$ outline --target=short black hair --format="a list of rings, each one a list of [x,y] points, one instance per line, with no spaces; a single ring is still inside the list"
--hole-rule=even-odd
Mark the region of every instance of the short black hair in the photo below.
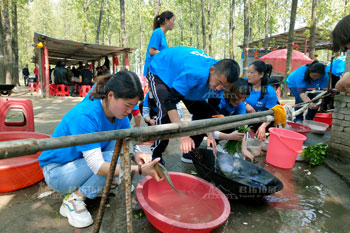
[[[350,43],[350,15],[347,15],[338,22],[331,34],[332,40],[333,40],[332,49],[333,51],[337,52],[340,50],[344,51],[346,50],[345,48],[346,44]]]
[[[233,83],[238,80],[238,79],[240,72],[240,68],[237,62],[232,59],[222,59],[214,65],[215,68],[214,73],[223,74],[227,77],[227,81],[230,83]]]

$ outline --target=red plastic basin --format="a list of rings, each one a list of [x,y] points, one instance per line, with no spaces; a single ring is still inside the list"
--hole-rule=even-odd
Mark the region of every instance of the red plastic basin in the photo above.
[[[28,155],[5,159],[0,159],[0,193],[15,191],[16,190],[27,187],[38,182],[44,178],[43,175],[42,170],[37,159],[41,152],[32,155]],[[0,132],[0,141],[5,141],[25,139],[33,138],[37,139],[44,138],[49,138],[50,135],[40,133],[24,131],[13,131],[9,132]]]
[[[331,128],[332,124],[332,114],[330,113],[316,113],[316,114],[313,120],[316,121],[328,124]]]
[[[171,178],[175,187],[186,195],[182,196],[173,190],[166,181],[158,182],[149,176],[146,177],[139,182],[136,192],[137,199],[140,205],[143,209],[149,222],[161,232],[181,233],[184,232],[209,232],[221,225],[226,221],[230,213],[230,205],[227,198],[217,187],[202,179],[188,174],[175,172],[168,172]]]
[[[311,132],[311,128],[305,125],[291,122],[287,122],[287,124],[292,128],[288,128],[288,130],[289,130],[305,135]]]

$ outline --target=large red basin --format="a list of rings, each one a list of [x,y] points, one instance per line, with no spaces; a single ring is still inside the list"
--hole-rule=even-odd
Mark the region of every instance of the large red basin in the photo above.
[[[5,159],[0,159],[0,193],[9,192],[17,190],[22,188],[27,187],[38,182],[44,178],[43,175],[42,170],[37,159],[41,152],[37,152],[39,153],[34,154]],[[0,141],[5,141],[25,139],[33,138],[37,139],[44,138],[48,138],[51,136],[46,134],[33,132],[23,131],[12,131],[10,132],[0,132]]]
[[[140,205],[143,209],[149,222],[161,232],[181,233],[184,232],[209,232],[221,225],[226,221],[230,213],[230,205],[227,198],[217,187],[202,179],[188,174],[175,172],[168,172],[171,178],[175,187],[186,195],[182,196],[173,190],[166,181],[158,182],[149,176],[146,177],[139,182],[136,192],[137,199]]]

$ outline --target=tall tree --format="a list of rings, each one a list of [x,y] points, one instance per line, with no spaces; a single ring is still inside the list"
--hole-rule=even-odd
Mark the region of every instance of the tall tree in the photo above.
[[[99,19],[97,27],[96,38],[96,44],[99,44],[99,37],[101,24],[103,12],[104,4],[104,0],[101,0],[100,11],[99,15]]]
[[[203,46],[203,50],[206,51],[207,51],[206,44],[206,32],[205,17],[205,10],[204,12],[205,4],[205,0],[201,0],[201,7],[202,23],[202,34]]]
[[[269,25],[269,13],[268,15],[269,9],[268,4],[268,0],[265,0],[265,37],[264,50],[266,55],[268,52],[268,47],[269,41],[268,41]]]
[[[139,26],[140,24],[139,31],[139,73],[143,75],[143,67],[142,50],[143,45],[142,28],[142,8],[141,1],[138,2],[139,6]]]
[[[248,58],[249,40],[249,36],[250,32],[249,27],[249,0],[244,0],[244,29],[243,48],[243,77],[246,77],[248,66]]]
[[[17,15],[17,5],[15,1],[13,0],[11,2],[11,9],[12,15],[11,13],[12,23],[12,46],[14,55],[13,72],[13,84],[19,85],[19,65],[18,46],[18,34]]]
[[[9,0],[3,0],[2,5],[2,9],[1,7],[3,19],[2,20],[3,35],[4,49],[4,61],[5,79],[5,83],[9,84],[13,84],[13,63],[15,59],[14,58],[14,53],[12,47],[12,42],[10,25],[9,6]]]
[[[212,20],[210,16],[211,16],[211,1],[208,1],[207,4],[208,4],[207,7],[207,22],[208,34],[208,38],[209,46],[208,51],[207,51],[210,56],[212,56],[212,27],[211,23],[212,25]]]
[[[297,12],[297,10],[298,0],[292,0],[292,5],[290,19],[290,23],[288,35],[288,45],[287,56],[286,67],[286,71],[284,75],[283,83],[285,84],[283,89],[282,92],[282,96],[285,97],[287,96],[288,89],[286,83],[286,79],[290,72],[292,64],[292,56],[293,48],[294,34],[294,30]]]
[[[4,62],[4,49],[3,36],[2,19],[2,12],[0,9],[0,83],[5,83],[5,79]],[[2,6],[0,3],[0,7],[2,8]]]
[[[122,47],[126,48],[127,46],[127,39],[126,30],[125,13],[125,2],[124,0],[120,0],[120,15],[121,21],[120,19],[121,27],[121,31],[122,43]],[[125,61],[125,56],[127,56],[127,54],[124,54],[124,60],[123,58],[124,66],[124,68],[126,64]]]
[[[84,28],[84,42],[87,42],[88,25],[88,0],[84,0],[84,7],[83,5],[84,9],[83,7],[84,15],[84,24],[83,22]]]
[[[190,47],[192,47],[192,42],[193,44],[192,40],[193,34],[193,19],[192,4],[193,0],[190,0]]]
[[[231,59],[235,59],[235,8],[236,10],[235,4],[235,0],[231,0],[231,8],[230,13],[229,26],[229,30],[230,52],[230,57]]]
[[[312,0],[312,8],[311,21],[310,38],[310,44],[309,57],[312,59],[314,59],[315,49],[315,40],[316,34],[317,16],[317,5],[318,1],[316,0]]]
[[[154,0],[154,15],[156,16],[160,14],[161,2],[161,0]]]

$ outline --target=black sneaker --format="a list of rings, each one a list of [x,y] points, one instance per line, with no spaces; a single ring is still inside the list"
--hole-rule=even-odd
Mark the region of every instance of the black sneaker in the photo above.
[[[181,160],[185,163],[193,163],[192,159],[189,153],[183,153],[182,158],[181,156]]]

